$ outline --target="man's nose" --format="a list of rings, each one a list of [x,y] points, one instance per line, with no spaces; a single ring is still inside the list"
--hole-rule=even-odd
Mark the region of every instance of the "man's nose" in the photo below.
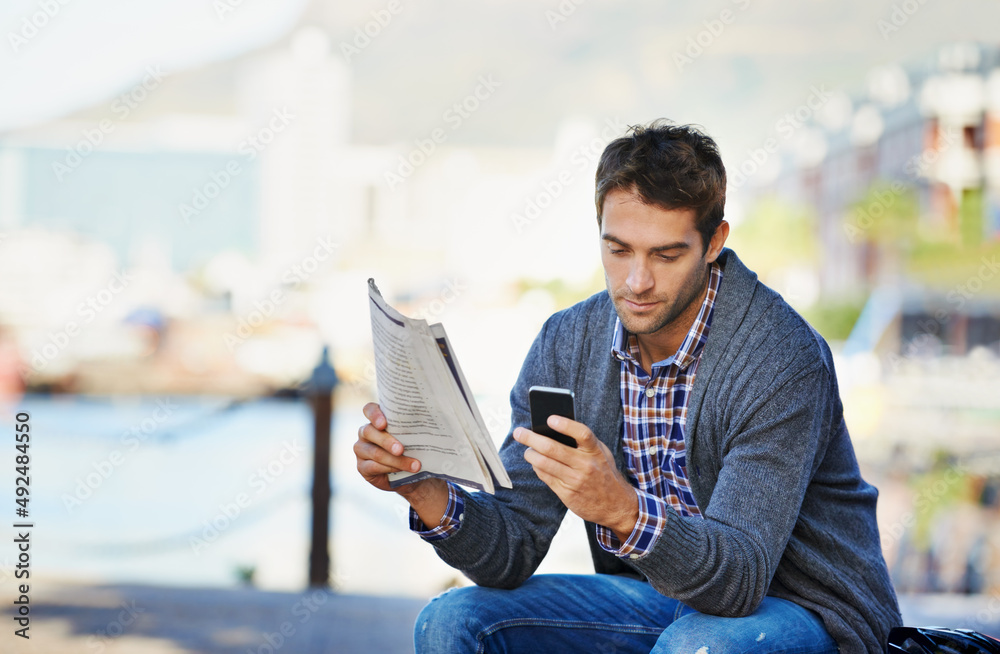
[[[626,283],[633,294],[638,296],[643,294],[652,289],[654,284],[651,272],[645,262],[638,261],[631,266]]]

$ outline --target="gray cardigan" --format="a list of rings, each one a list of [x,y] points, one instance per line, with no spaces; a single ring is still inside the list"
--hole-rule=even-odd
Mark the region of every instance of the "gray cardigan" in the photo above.
[[[772,290],[760,283],[731,250],[725,250],[720,258],[724,274],[688,408],[686,434],[687,468],[692,490],[705,519],[684,517],[670,511],[665,531],[646,555],[626,562],[600,549],[591,523],[586,527],[596,572],[644,577],[662,594],[680,600],[703,613],[741,617],[754,611],[766,594],[788,599],[817,612],[842,652],[882,652],[890,628],[902,622],[881,549],[875,514],[877,490],[862,480],[845,424],[830,350],[822,338]],[[513,589],[531,576],[546,553],[567,509],[523,459],[524,448],[508,434],[500,454],[513,482],[513,490],[499,489],[496,495],[463,492],[466,512],[459,531],[433,544],[441,558],[480,585]],[[574,389],[578,416],[613,451],[620,470],[626,470],[621,441],[623,418],[619,386],[620,363],[612,357],[610,348],[616,315],[608,294],[603,292],[550,317],[533,343],[511,395],[512,427],[529,426],[528,387],[542,385]]]

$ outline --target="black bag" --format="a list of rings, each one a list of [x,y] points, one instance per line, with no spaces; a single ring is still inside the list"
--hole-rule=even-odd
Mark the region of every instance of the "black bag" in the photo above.
[[[887,647],[888,654],[1000,654],[1000,640],[970,630],[934,627],[896,627],[890,631]]]

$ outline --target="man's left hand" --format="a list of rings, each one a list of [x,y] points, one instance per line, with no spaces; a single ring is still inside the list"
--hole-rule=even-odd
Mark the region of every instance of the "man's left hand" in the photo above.
[[[573,448],[524,428],[515,428],[513,438],[527,447],[523,458],[532,466],[539,478],[555,492],[568,509],[583,519],[610,528],[623,543],[630,536],[638,519],[638,500],[635,490],[617,469],[613,455],[606,445],[600,442],[585,424],[552,414],[547,421],[549,427],[576,440],[578,447]]]

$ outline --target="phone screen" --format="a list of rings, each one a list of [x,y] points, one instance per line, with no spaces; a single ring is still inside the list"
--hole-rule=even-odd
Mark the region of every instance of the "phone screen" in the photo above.
[[[571,447],[577,447],[576,441],[571,437],[553,430],[548,426],[546,421],[550,415],[558,415],[575,420],[574,397],[572,390],[537,386],[532,386],[529,390],[529,401],[532,427],[532,431],[546,436]]]

